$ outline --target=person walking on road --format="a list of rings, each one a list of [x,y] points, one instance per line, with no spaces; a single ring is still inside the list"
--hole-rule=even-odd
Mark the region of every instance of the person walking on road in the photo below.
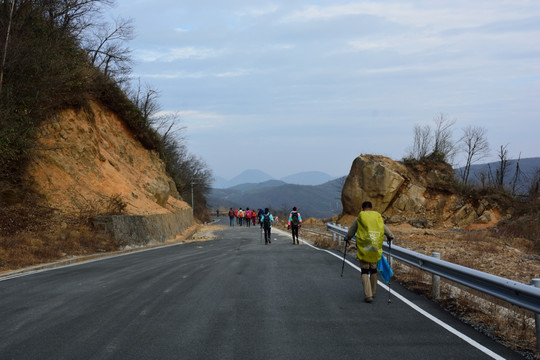
[[[389,243],[394,239],[394,235],[385,225],[380,213],[372,209],[372,203],[368,201],[362,202],[362,208],[357,217],[350,227],[345,239],[347,246],[351,238],[356,236],[357,256],[360,262],[361,273],[363,289],[366,302],[371,303],[376,294],[377,284],[377,262],[381,259],[384,236],[386,236]]]
[[[263,225],[264,233],[265,244],[271,244],[271,229],[272,225],[271,225],[274,221],[273,215],[270,212],[268,208],[265,208],[264,212],[261,217],[261,221]]]
[[[302,219],[300,213],[298,212],[296,207],[293,207],[288,219],[288,224],[287,228],[292,230],[292,237],[293,245],[295,244],[299,244],[298,233],[300,226],[301,228]]]
[[[230,223],[230,227],[234,227],[235,218],[235,214],[232,208],[231,207],[228,214],[229,214]]]
[[[244,215],[244,210],[243,212],[242,208],[239,208],[238,212],[238,216],[239,226],[242,226]]]
[[[252,212],[248,207],[245,212],[245,222],[247,227],[250,227],[251,223],[251,220]]]

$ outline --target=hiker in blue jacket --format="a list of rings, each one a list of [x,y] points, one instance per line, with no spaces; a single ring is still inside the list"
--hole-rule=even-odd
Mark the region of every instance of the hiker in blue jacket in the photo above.
[[[296,207],[293,207],[293,209],[289,215],[287,228],[292,230],[292,237],[293,245],[295,244],[299,244],[298,233],[299,228],[301,227],[302,219],[300,213],[298,212]]]
[[[265,244],[271,244],[271,229],[272,225],[271,225],[274,220],[273,216],[270,212],[268,208],[265,208],[264,212],[261,217],[261,222],[263,225],[264,232]]]

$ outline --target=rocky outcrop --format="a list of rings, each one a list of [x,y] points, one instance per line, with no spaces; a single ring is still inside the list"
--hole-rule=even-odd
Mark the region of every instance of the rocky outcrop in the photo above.
[[[451,191],[454,177],[453,169],[449,165],[441,163],[419,163],[412,165],[406,165],[383,156],[367,155],[360,155],[354,160],[349,174],[345,182],[342,193],[343,214],[355,215],[360,211],[361,203],[367,200],[373,203],[374,209],[382,213],[387,219],[387,223],[401,223],[406,222],[417,227],[427,228],[439,226],[456,227],[466,227],[481,223],[490,224],[496,223],[501,217],[496,208],[484,200],[476,204],[460,197]]]
[[[405,173],[405,168],[399,168],[398,163],[394,163],[390,159],[380,156],[367,155],[363,156],[361,155],[354,160],[349,174],[345,182],[342,195],[343,212],[351,214],[358,213],[362,202],[367,199],[372,202],[375,209],[381,213],[385,211],[396,196],[399,190],[405,181],[405,179],[400,173]]]
[[[125,204],[125,214],[131,216],[131,220],[111,219],[109,229],[117,229],[115,235],[120,242],[146,243],[151,238],[160,241],[171,238],[193,223],[190,206],[182,200],[171,177],[167,174],[164,164],[156,152],[144,148],[134,135],[115,114],[96,103],[92,103],[89,108],[82,110],[67,109],[42,125],[36,147],[39,149],[27,173],[37,193],[41,194],[50,205],[61,213],[74,215],[90,209],[98,213],[106,207],[108,199],[113,198]]]

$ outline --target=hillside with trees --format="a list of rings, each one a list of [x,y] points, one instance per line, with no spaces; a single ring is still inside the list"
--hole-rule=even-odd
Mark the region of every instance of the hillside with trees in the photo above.
[[[111,0],[35,1],[16,1],[4,1],[0,6],[1,69],[0,78],[0,250],[5,258],[12,254],[36,253],[33,239],[45,229],[50,229],[51,219],[60,226],[75,224],[86,227],[89,234],[93,231],[86,212],[81,209],[80,214],[59,215],[63,210],[54,208],[36,190],[33,178],[28,176],[28,167],[40,154],[63,150],[40,145],[44,126],[55,126],[56,115],[69,110],[86,116],[90,124],[95,103],[116,115],[130,134],[147,151],[156,153],[165,165],[166,172],[173,178],[177,193],[183,198],[190,199],[192,191],[201,210],[194,213],[206,217],[206,195],[210,189],[207,185],[212,173],[200,158],[190,153],[182,139],[174,130],[179,128],[179,116],[160,116],[159,92],[150,85],[130,80],[131,53],[127,42],[135,35],[130,19],[108,19],[105,15],[107,9],[115,3]],[[40,250],[45,260],[63,253],[95,251],[98,245],[92,244],[89,236],[75,244],[65,245],[55,239],[46,239],[44,244],[55,243],[53,248]],[[92,215],[125,213],[125,199],[116,198],[94,205]],[[199,179],[194,186],[193,179]]]

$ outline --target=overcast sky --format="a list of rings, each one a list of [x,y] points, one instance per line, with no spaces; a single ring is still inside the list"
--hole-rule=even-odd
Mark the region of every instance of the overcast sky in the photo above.
[[[359,1],[321,0],[316,1],[284,0],[265,1],[243,0],[117,0],[117,6],[108,13],[134,19],[136,38],[129,43],[135,61],[133,75],[160,91],[160,102],[164,111],[179,112],[190,152],[203,159],[215,175],[230,179],[246,169],[260,169],[277,178],[303,171],[322,171],[334,176],[347,175],[355,157],[361,154],[381,154],[400,161],[413,143],[413,129],[416,124],[433,124],[433,118],[441,113],[454,121],[454,139],[459,138],[465,125],[485,126],[493,155],[489,160],[496,160],[496,150],[506,144],[511,158],[540,157],[540,0]]]

